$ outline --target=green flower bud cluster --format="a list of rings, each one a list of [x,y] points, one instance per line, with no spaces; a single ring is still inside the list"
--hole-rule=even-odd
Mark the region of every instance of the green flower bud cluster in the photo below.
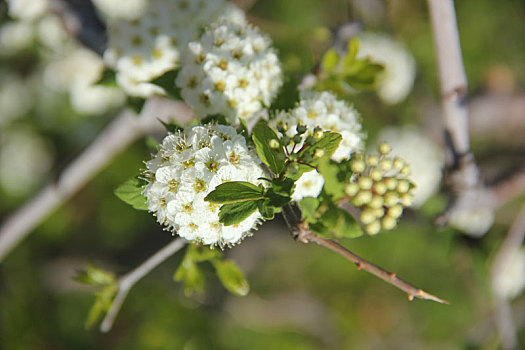
[[[300,123],[292,127],[295,129],[295,133],[290,136],[289,125],[283,121],[279,121],[276,126],[277,129],[282,136],[278,137],[278,139],[273,139],[269,141],[269,146],[274,149],[279,149],[281,146],[285,148],[286,156],[290,162],[289,168],[289,172],[293,174],[297,172],[299,168],[299,163],[310,164],[314,158],[321,158],[324,154],[324,150],[319,148],[312,153],[305,152],[299,156],[299,152],[305,147],[312,146],[316,144],[323,136],[323,130],[319,127],[315,127],[312,132],[306,125]]]
[[[390,230],[396,226],[398,218],[402,215],[404,209],[412,204],[413,198],[412,190],[416,187],[408,178],[410,171],[409,165],[403,159],[389,157],[390,147],[388,143],[381,143],[378,148],[378,154],[369,155],[357,154],[353,156],[350,162],[350,166],[353,174],[350,182],[345,187],[345,192],[350,198],[350,202],[361,210],[360,220],[368,234],[373,235],[379,233],[381,229]]]

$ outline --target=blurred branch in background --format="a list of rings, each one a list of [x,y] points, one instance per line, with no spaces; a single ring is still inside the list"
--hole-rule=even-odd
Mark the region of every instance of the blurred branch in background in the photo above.
[[[476,192],[479,185],[479,171],[470,148],[470,143],[468,123],[467,95],[468,87],[461,51],[456,17],[453,0],[428,0],[428,5],[431,17],[431,22],[438,67],[442,100],[442,119],[445,130],[445,139],[447,146],[447,154],[445,174],[445,183],[450,190],[453,196],[452,202],[449,207],[436,221],[441,225],[446,225],[454,211],[464,208],[471,203],[471,199],[477,196]]]
[[[100,326],[100,331],[105,333],[110,331],[119,312],[126,297],[133,286],[156,267],[181,249],[186,245],[187,241],[182,238],[177,238],[154,254],[135,269],[129,272],[117,281],[118,291],[109,309]]]
[[[139,116],[128,110],[125,110],[117,116],[87,149],[64,170],[55,183],[50,184],[43,189],[33,198],[4,221],[0,228],[0,262],[8,255],[10,251],[36,227],[59,207],[68,200],[100,171],[105,167],[121,152],[131,144],[145,135],[165,131],[164,127],[158,120],[174,119],[182,123],[189,121],[192,115],[188,107],[183,103],[161,98],[148,99]]]
[[[513,269],[514,261],[519,255],[521,245],[525,237],[525,207],[523,207],[510,229],[505,239],[498,250],[495,256],[492,264],[491,279],[491,283],[493,294],[493,301],[495,309],[495,322],[501,337],[502,348],[508,350],[517,348],[517,339],[516,328],[510,303],[512,291],[507,290],[506,286],[508,283],[504,280],[508,275],[507,270]]]

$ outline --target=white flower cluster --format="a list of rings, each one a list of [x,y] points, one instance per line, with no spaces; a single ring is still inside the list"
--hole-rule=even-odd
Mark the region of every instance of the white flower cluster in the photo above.
[[[255,28],[247,24],[224,19],[208,27],[199,40],[190,43],[182,59],[182,68],[176,80],[176,85],[182,89],[181,93],[186,102],[193,108],[197,116],[202,117],[208,115],[223,114],[230,123],[237,123],[239,118],[250,119],[265,106],[269,105],[282,84],[282,74],[277,55],[271,47],[271,40],[262,34]]]
[[[359,114],[354,108],[343,101],[337,100],[335,96],[328,92],[315,93],[307,91],[300,94],[301,98],[297,107],[290,111],[283,111],[278,113],[276,117],[270,121],[270,125],[275,129],[277,124],[281,122],[288,124],[287,136],[292,137],[296,132],[295,126],[299,124],[305,125],[311,133],[315,127],[319,127],[327,131],[339,132],[342,136],[342,140],[339,146],[331,158],[335,161],[340,161],[349,159],[352,153],[362,150],[364,134],[361,130],[360,118]]]
[[[146,8],[139,12],[141,16],[134,19],[118,19],[110,20],[108,26],[108,47],[104,54],[106,63],[117,71],[117,82],[129,95],[147,97],[156,94],[165,94],[164,90],[159,86],[150,82],[164,73],[179,67],[181,50],[186,47],[187,43],[198,38],[203,27],[213,22],[219,17],[231,15],[233,17],[239,16],[240,10],[222,0],[207,1],[195,0],[148,0]]]
[[[238,242],[252,230],[261,219],[259,212],[255,212],[239,224],[225,226],[219,222],[219,205],[205,201],[205,196],[218,185],[228,181],[245,181],[259,185],[263,173],[259,160],[253,152],[247,148],[245,139],[231,127],[219,125],[189,127],[182,132],[170,134],[165,138],[158,154],[146,164],[150,180],[144,191],[147,201],[148,209],[156,215],[157,221],[184,238],[212,245],[232,245]]]
[[[442,148],[436,144],[421,130],[414,126],[408,126],[401,128],[390,127],[382,130],[376,139],[380,142],[388,142],[392,148],[392,155],[401,157],[406,160],[411,166],[411,177],[413,181],[417,186],[414,190],[414,198],[413,207],[419,207],[424,204],[427,199],[436,192],[440,184],[444,162],[444,154]]]
[[[504,257],[501,268],[499,269],[500,273],[494,276],[492,283],[493,285],[493,289],[498,296],[504,298],[511,299],[519,295],[525,288],[525,249],[523,248],[514,250]]]
[[[400,102],[407,97],[411,90],[414,82],[416,71],[414,58],[401,43],[395,41],[389,36],[382,34],[363,33],[359,35],[359,50],[357,54],[357,58],[363,58],[367,57],[374,61],[383,65],[385,70],[378,76],[377,92],[380,98],[387,104],[395,104]]]
[[[66,91],[70,93],[70,101],[73,108],[79,113],[88,115],[105,113],[112,108],[118,107],[124,103],[125,97],[121,90],[117,88],[108,86],[96,85],[96,83],[102,76],[104,65],[100,57],[91,51],[83,48],[77,48],[68,52],[49,64],[44,71],[44,79],[47,86],[59,91]]]
[[[12,196],[23,196],[28,194],[41,184],[48,174],[53,162],[52,150],[48,141],[31,128],[19,126],[11,126],[3,129],[0,135],[0,186],[3,192]]]
[[[301,175],[301,176],[295,183],[295,188],[292,194],[291,198],[295,201],[299,201],[306,197],[312,197],[317,198],[321,192],[324,185],[324,177],[315,170],[312,170]]]
[[[117,19],[124,19],[131,20],[139,18],[143,13],[147,7],[148,0],[91,0],[95,6],[102,14],[108,18]]]
[[[47,11],[50,4],[48,0],[7,0],[8,6],[8,12],[10,17],[26,21],[31,21],[35,20],[44,15]]]

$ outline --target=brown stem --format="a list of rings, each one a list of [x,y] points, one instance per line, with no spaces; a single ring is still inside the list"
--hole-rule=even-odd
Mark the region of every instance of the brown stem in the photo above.
[[[295,227],[292,233],[296,240],[305,243],[314,242],[331,250],[347,259],[355,264],[359,270],[364,270],[407,293],[408,294],[408,298],[411,302],[415,298],[430,300],[440,303],[449,304],[449,302],[426,292],[398,278],[396,274],[385,270],[378,266],[364,259],[350,251],[335,241],[321,237],[311,231],[307,226],[302,223],[298,223]]]

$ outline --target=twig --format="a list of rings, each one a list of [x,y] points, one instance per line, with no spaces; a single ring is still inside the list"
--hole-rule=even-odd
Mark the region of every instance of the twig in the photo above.
[[[187,106],[182,103],[160,98],[154,98],[147,101],[140,115],[136,116],[130,111],[124,111],[116,117],[88,148],[63,171],[56,182],[48,185],[27,203],[10,216],[0,227],[0,262],[6,257],[8,253],[36,227],[81,188],[120,153],[136,140],[145,135],[157,132],[162,132],[163,127],[157,118],[167,119],[177,115],[178,121],[188,120],[191,114]]]
[[[186,240],[182,238],[177,238],[154,254],[136,268],[120,278],[118,281],[118,292],[111,306],[101,324],[100,331],[106,333],[110,331],[119,312],[126,297],[133,286],[156,267],[174,254],[187,244]]]
[[[495,319],[498,330],[500,334],[503,349],[508,350],[517,348],[517,340],[516,327],[514,323],[512,311],[509,302],[508,297],[498,292],[498,277],[504,274],[509,265],[509,261],[518,251],[525,237],[525,206],[524,206],[512,225],[505,239],[496,253],[492,266],[491,275],[491,281],[493,293],[495,312]]]
[[[287,204],[283,209],[283,215],[293,237],[298,241],[305,243],[314,242],[331,250],[347,259],[356,265],[358,269],[366,271],[407,293],[410,301],[416,298],[434,301],[440,303],[449,304],[449,302],[428,293],[398,278],[396,274],[385,270],[378,266],[364,259],[350,251],[335,241],[321,237],[314,233],[300,220],[300,216],[295,207]]]
[[[443,112],[442,115],[448,149],[446,169],[446,183],[457,201],[461,203],[461,196],[475,189],[479,183],[479,171],[470,148],[467,102],[467,81],[463,63],[453,0],[427,0],[430,12],[439,73]],[[455,202],[452,202],[447,211],[439,219],[442,223],[446,223],[456,208]]]

